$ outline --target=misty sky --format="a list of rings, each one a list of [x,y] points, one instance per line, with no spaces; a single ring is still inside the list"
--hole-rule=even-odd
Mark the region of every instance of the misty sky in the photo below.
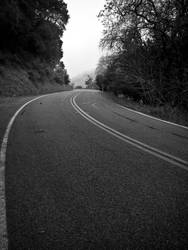
[[[88,70],[95,69],[99,58],[102,52],[98,47],[100,39],[102,36],[102,25],[97,18],[98,13],[104,7],[105,0],[64,0],[68,4],[68,8],[70,17],[69,22],[66,28],[63,39],[63,49],[64,53],[63,60],[70,76],[73,77],[83,72]]]

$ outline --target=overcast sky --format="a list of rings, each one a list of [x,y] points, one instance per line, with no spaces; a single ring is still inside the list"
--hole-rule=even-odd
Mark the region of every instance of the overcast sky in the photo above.
[[[65,0],[66,4],[67,2],[70,17],[68,25],[66,26],[66,30],[63,37],[63,49],[64,53],[63,60],[70,76],[73,77],[83,72],[88,70],[95,69],[99,58],[102,52],[99,48],[99,42],[102,35],[102,25],[97,18],[98,13],[103,7],[106,0]]]

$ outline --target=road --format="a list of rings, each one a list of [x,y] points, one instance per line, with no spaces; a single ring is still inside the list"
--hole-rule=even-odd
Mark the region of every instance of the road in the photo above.
[[[71,91],[46,96],[29,104],[18,115],[11,129],[8,140],[8,147],[6,153],[6,165],[5,178],[7,226],[9,245],[10,250],[20,249],[37,250],[58,249],[188,249],[188,243],[187,233],[188,227],[188,129],[183,127],[163,122],[128,110],[105,98],[101,92],[93,91]]]

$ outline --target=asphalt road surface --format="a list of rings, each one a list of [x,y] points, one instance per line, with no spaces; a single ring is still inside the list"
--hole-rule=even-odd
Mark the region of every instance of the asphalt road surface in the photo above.
[[[86,249],[188,249],[188,129],[147,117],[123,108],[104,97],[102,93],[95,91],[74,91],[55,94],[44,97],[31,103],[20,112],[14,123],[9,136],[6,157],[6,167],[5,176],[6,198],[7,226],[9,245],[9,249],[27,250]]]

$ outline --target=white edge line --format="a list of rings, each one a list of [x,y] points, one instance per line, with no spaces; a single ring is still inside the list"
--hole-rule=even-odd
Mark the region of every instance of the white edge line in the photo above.
[[[50,93],[52,94],[48,94],[37,97],[27,102],[20,107],[14,114],[10,120],[6,129],[2,142],[0,152],[0,207],[1,215],[0,224],[2,228],[1,227],[0,234],[0,249],[3,250],[7,250],[8,248],[8,238],[7,231],[6,214],[6,210],[5,191],[5,175],[4,177],[5,171],[6,155],[8,140],[9,135],[14,122],[16,118],[23,109],[31,103],[43,97],[45,97],[56,93]]]
[[[188,171],[188,167],[187,167],[183,165],[188,165],[188,162],[185,161],[177,157],[176,157],[164,152],[150,146],[134,139],[123,134],[98,121],[94,118],[81,109],[77,104],[75,100],[78,95],[74,96],[76,97],[72,97],[71,102],[72,106],[86,119],[95,125],[101,128],[112,135],[140,149],[166,161],[183,169]]]
[[[183,128],[188,130],[188,126],[181,125],[176,123],[164,120],[151,115],[148,115],[142,112],[138,111],[135,110],[119,104],[117,103],[115,103],[116,105],[126,110],[127,110],[131,111],[140,115],[142,115],[146,117],[150,117],[149,118],[157,120],[162,122],[165,123],[179,127]],[[95,92],[101,92],[101,93],[103,92],[99,90]]]
[[[188,129],[188,127],[186,126],[185,126],[175,123],[161,119],[150,115],[148,115],[144,113],[131,109],[126,107],[119,104],[116,104],[116,105],[121,107],[122,108],[126,110],[132,111],[133,112],[144,116],[147,117],[160,121],[165,123],[180,127],[186,129]]]

